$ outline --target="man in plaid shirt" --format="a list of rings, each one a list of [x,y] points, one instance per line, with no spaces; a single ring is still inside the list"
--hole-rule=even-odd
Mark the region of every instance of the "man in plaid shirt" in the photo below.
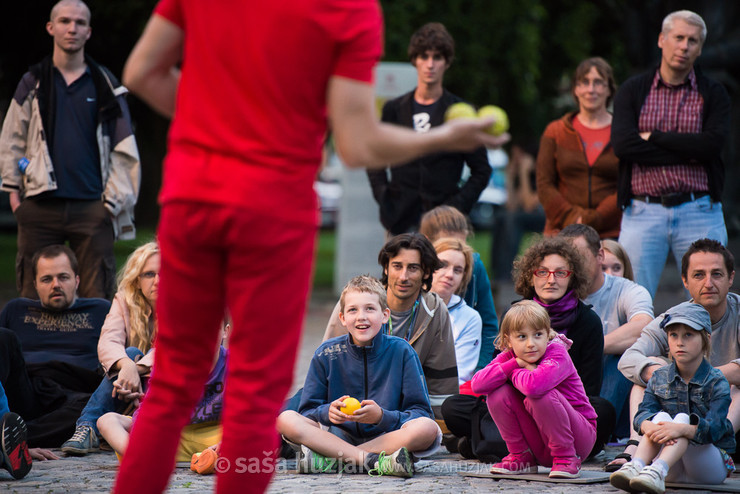
[[[635,270],[636,280],[654,297],[669,249],[680,267],[682,256],[694,240],[705,237],[717,240],[726,246],[727,236],[720,200],[724,175],[724,167],[720,155],[730,128],[730,102],[727,92],[721,84],[704,76],[694,64],[701,53],[707,31],[703,19],[694,12],[683,10],[667,15],[657,42],[662,54],[659,68],[627,80],[616,94],[611,138],[615,153],[620,159],[618,202],[624,210],[619,241],[627,250]]]

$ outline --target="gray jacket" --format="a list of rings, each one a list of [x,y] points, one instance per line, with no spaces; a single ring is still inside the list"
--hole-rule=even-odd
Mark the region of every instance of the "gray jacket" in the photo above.
[[[101,199],[112,216],[116,239],[135,239],[134,209],[139,193],[141,178],[140,161],[129,113],[124,96],[128,91],[113,78],[113,74],[87,57],[86,60],[95,80],[101,81],[96,87],[98,91],[107,93],[98,99],[111,102],[108,108],[101,108],[96,134],[100,156],[101,174],[104,192]],[[39,103],[39,94],[42,90],[39,73],[50,69],[51,59],[47,58],[24,75],[19,84],[7,112],[0,136],[0,171],[2,180],[1,189],[7,192],[19,192],[22,200],[58,188],[44,129],[44,125]],[[28,161],[25,172],[21,172],[18,161],[25,157]]]

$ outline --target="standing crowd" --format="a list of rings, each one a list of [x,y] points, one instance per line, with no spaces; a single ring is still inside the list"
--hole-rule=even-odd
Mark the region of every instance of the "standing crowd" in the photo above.
[[[59,459],[48,447],[83,456],[108,444],[122,461],[114,492],[160,492],[166,488],[173,461],[189,461],[195,473],[213,473],[217,459],[296,457],[298,473],[348,472],[412,477],[415,463],[444,445],[449,451],[490,463],[492,474],[519,475],[549,467],[550,478],[579,478],[582,463],[600,452],[607,441],[625,439],[625,450],[605,467],[615,488],[662,494],[666,482],[719,484],[731,473],[740,421],[740,298],[731,292],[735,261],[728,249],[721,200],[724,171],[721,154],[729,133],[730,100],[725,89],[695,66],[708,33],[701,17],[687,10],[667,14],[657,41],[662,54],[658,66],[617,86],[610,64],[599,56],[583,60],[576,68],[571,89],[577,108],[546,126],[535,159],[517,146],[517,178],[529,192],[528,212],[535,192],[545,218],[542,233],[513,261],[512,280],[520,297],[498,318],[485,265],[468,243],[472,230],[467,216],[492,175],[485,148],[504,146],[511,136],[486,134],[493,119],[444,120],[448,107],[464,100],[444,88],[444,75],[454,60],[455,42],[442,23],[427,23],[412,35],[407,54],[418,75],[417,88],[385,103],[379,122],[374,111],[372,69],[382,53],[382,17],[376,1],[332,2],[333,15],[314,0],[295,0],[226,10],[190,0],[161,0],[123,70],[125,87],[83,50],[91,33],[89,8],[80,0],[61,0],[53,6],[47,28],[54,41],[53,53],[22,76],[0,133],[0,173],[18,224],[17,285],[22,298],[12,300],[0,311],[0,463],[15,479],[28,475],[33,462]],[[378,255],[380,277],[355,276],[344,288],[311,361],[303,388],[287,400],[310,281],[317,218],[312,183],[328,128],[347,166],[365,167],[387,238]],[[128,88],[172,121],[160,200],[162,208],[157,240],[137,247],[115,278],[114,240],[134,237],[133,215],[140,184],[139,158],[125,97]],[[654,317],[653,298],[669,251],[673,253],[690,300]],[[246,487],[239,471],[219,471],[218,492],[241,492]],[[293,55],[298,47],[318,55],[289,68],[270,62]],[[264,492],[272,475],[268,472],[252,475],[249,492]],[[278,19],[287,35],[276,42],[270,27]],[[291,73],[315,74],[296,88]],[[268,330],[280,313],[281,338]],[[209,89],[214,78],[224,81],[223,94]],[[471,171],[461,185],[464,165]]]

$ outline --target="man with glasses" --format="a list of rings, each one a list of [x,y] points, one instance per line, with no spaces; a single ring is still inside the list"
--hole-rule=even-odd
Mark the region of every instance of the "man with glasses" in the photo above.
[[[100,331],[110,308],[110,302],[100,298],[79,298],[76,293],[79,282],[77,259],[71,249],[62,245],[50,245],[35,253],[32,261],[34,284],[40,300],[19,298],[9,301],[0,313],[0,382],[5,390],[11,411],[23,416],[28,426],[30,445],[59,446],[74,430],[75,420],[100,381],[97,347]]]
[[[619,240],[629,255],[635,271],[636,281],[654,296],[670,249],[678,265],[689,244],[699,238],[713,238],[725,245],[727,240],[721,202],[724,169],[721,154],[730,126],[730,101],[727,92],[721,84],[703,75],[694,64],[701,53],[707,31],[703,19],[695,13],[684,10],[671,13],[664,19],[658,43],[662,53],[660,65],[657,69],[627,80],[616,94],[611,138],[615,153],[620,160],[618,195],[618,204],[624,209]]]

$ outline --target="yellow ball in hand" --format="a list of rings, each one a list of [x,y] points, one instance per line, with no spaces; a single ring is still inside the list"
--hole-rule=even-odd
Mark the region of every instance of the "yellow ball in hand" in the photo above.
[[[355,411],[361,408],[360,402],[356,398],[349,397],[344,400],[344,406],[340,407],[340,411],[348,415],[353,415]]]
[[[445,115],[445,121],[461,118],[475,118],[478,116],[474,108],[469,103],[459,102],[452,105],[446,110]]]
[[[486,105],[480,109],[477,116],[482,118],[485,117],[493,117],[495,120],[493,124],[485,130],[490,134],[497,136],[502,134],[509,129],[509,121],[508,116],[502,108],[494,105]]]

